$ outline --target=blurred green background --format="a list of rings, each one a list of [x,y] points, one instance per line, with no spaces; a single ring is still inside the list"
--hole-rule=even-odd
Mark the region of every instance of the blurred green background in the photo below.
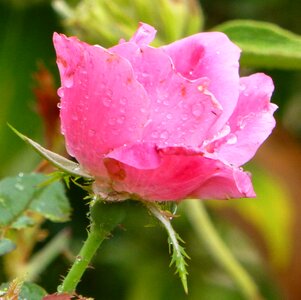
[[[301,212],[301,120],[301,71],[246,69],[242,73],[262,71],[272,76],[276,87],[272,101],[280,107],[276,114],[277,128],[246,169],[252,171],[258,198],[222,202],[212,201],[207,203],[210,214],[218,230],[233,252],[255,279],[265,299],[301,299],[301,220],[299,216]],[[117,42],[122,32],[133,32],[138,20],[147,21],[163,32],[159,37],[160,43],[177,36],[178,32],[173,32],[173,24],[160,15],[160,7],[148,9],[148,1],[134,1],[123,8],[124,1],[115,1],[116,6],[105,9],[115,11],[114,18],[107,15],[102,20],[75,22],[70,16],[78,1],[69,1],[70,6],[64,6],[62,1],[55,1],[56,12],[50,1],[11,0],[0,0],[0,159],[1,163],[0,178],[34,170],[40,161],[37,155],[8,129],[7,122],[42,144],[47,144],[43,119],[37,112],[37,100],[33,91],[39,84],[34,75],[38,70],[38,65],[42,62],[53,75],[58,88],[59,82],[52,42],[52,32],[75,32],[88,40],[108,45],[113,39]],[[189,296],[185,295],[179,280],[172,269],[168,267],[170,261],[165,233],[139,205],[132,205],[122,228],[115,230],[112,238],[104,243],[93,263],[93,268],[88,270],[79,286],[78,293],[98,299],[157,300],[162,299],[242,299],[241,294],[227,273],[217,265],[193,230],[180,207],[178,212],[181,217],[174,220],[174,225],[186,243],[186,249],[189,255]],[[192,8],[185,13],[192,21],[190,29],[184,26],[178,35],[186,35],[203,26],[203,30],[208,30],[226,21],[236,19],[249,19],[273,22],[300,35],[301,2],[285,0],[244,0],[204,0],[200,2],[203,13]],[[74,186],[68,193],[73,209],[72,221],[65,224],[44,223],[43,228],[47,233],[47,238],[35,247],[35,252],[65,226],[72,228],[71,252],[76,253],[86,236],[87,216],[87,206],[82,199],[85,195]],[[66,253],[56,258],[36,282],[50,292],[54,292],[60,281],[59,275],[64,275],[70,263]],[[134,14],[137,19],[121,19],[125,27],[116,26],[116,14],[131,16],[132,5],[145,5]],[[1,260],[0,282],[9,281],[11,273],[7,272],[6,261]],[[112,36],[92,31],[88,32],[89,21],[92,28],[112,26]],[[182,14],[184,8],[179,6],[172,18]],[[179,1],[171,1],[176,6]]]

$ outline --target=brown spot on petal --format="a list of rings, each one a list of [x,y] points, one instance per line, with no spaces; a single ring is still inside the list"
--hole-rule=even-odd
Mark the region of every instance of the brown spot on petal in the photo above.
[[[66,65],[68,65],[66,60],[61,57],[58,57],[57,59],[57,63],[60,64],[65,68],[68,66]]]
[[[186,88],[183,84],[181,88],[181,93],[182,97],[185,97],[186,95]]]

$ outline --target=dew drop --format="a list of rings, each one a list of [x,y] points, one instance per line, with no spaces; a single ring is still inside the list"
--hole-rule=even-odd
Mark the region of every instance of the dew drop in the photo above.
[[[237,143],[237,136],[234,134],[229,134],[227,141],[227,144],[232,145]]]
[[[163,103],[163,105],[168,106],[169,105],[169,101],[168,100],[164,100]]]
[[[170,120],[172,119],[172,114],[167,114],[166,117],[169,121]]]
[[[78,166],[74,167],[73,170],[74,172],[78,172],[80,169],[80,167]]]
[[[18,175],[18,177],[22,178],[24,175],[23,171],[22,173],[21,171]]]
[[[110,97],[106,96],[104,96],[102,100],[104,106],[106,107],[110,107],[112,100]]]
[[[60,87],[57,92],[58,96],[62,98],[63,96],[64,98],[64,88],[62,87]]]
[[[124,97],[123,96],[120,100],[120,104],[123,105],[125,105],[127,103],[127,99]]]
[[[60,285],[57,287],[57,291],[60,293],[64,292],[63,291],[63,287],[64,286]]]
[[[110,125],[114,125],[116,121],[116,119],[114,118],[110,118],[108,122]]]
[[[198,103],[196,105],[195,103],[192,107],[192,113],[195,117],[199,117],[201,116],[203,112],[203,108],[202,104]]]
[[[62,106],[60,102],[57,104],[57,106],[60,110]]]
[[[23,191],[24,190],[24,186],[18,183],[16,183],[15,186],[15,188],[19,190],[19,191]]]
[[[66,74],[64,79],[64,83],[65,87],[70,88],[72,87],[74,82],[73,81],[73,74]]]
[[[183,114],[181,117],[182,120],[184,121],[188,120],[188,114]]]
[[[201,92],[205,91],[204,90],[204,86],[202,85],[200,85],[196,88]]]
[[[111,98],[113,93],[111,89],[109,89],[106,91],[106,95],[110,98]]]
[[[220,51],[216,51],[216,54],[219,55],[220,53]]]
[[[244,118],[240,116],[239,118],[238,116],[238,120],[237,124],[239,128],[240,129],[244,129],[246,125],[246,122]]]
[[[123,124],[125,120],[125,116],[121,116],[117,118],[117,123],[119,124]]]
[[[96,131],[92,129],[89,129],[88,131],[88,135],[91,137],[93,137],[95,135]]]
[[[115,128],[115,129],[112,130],[112,134],[114,135],[118,135],[120,132],[120,130]]]
[[[140,112],[144,114],[148,111],[144,108],[141,108],[140,111]]]
[[[76,259],[76,261],[77,263],[82,261],[82,257],[81,256],[77,256]]]
[[[243,91],[246,89],[246,86],[243,84],[241,84],[239,88],[242,92]]]
[[[169,137],[169,133],[167,131],[163,131],[160,135],[161,140],[162,139],[166,139],[165,140]]]
[[[159,136],[158,132],[156,131],[155,131],[151,133],[151,136],[154,138],[158,138]]]

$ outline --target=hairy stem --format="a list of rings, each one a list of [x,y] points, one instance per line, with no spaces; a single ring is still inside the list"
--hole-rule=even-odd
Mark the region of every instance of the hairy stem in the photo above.
[[[96,226],[92,225],[88,234],[88,237],[75,260],[72,266],[67,275],[64,279],[62,284],[58,288],[59,293],[71,293],[75,292],[77,286],[81,278],[88,266],[90,262],[100,245],[107,235],[107,231],[101,231],[98,229],[96,229]]]

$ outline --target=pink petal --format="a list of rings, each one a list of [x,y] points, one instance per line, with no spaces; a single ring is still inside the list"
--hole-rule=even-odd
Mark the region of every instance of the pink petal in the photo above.
[[[228,39],[228,37],[222,33],[216,32],[211,32],[207,33],[201,33],[182,39],[161,48],[171,57],[177,71],[181,73],[186,78],[194,80],[203,77],[207,77],[210,83],[208,89],[212,93],[223,108],[223,113],[215,125],[210,128],[209,137],[222,128],[232,113],[238,100],[239,76],[238,70],[239,66],[238,62],[240,54],[240,49]]]
[[[61,113],[62,131],[65,135],[66,143],[69,154],[73,156],[92,174],[100,176],[105,174],[102,157],[113,149],[129,143],[135,143],[142,138],[143,128],[149,117],[149,99],[144,89],[137,81],[130,65],[127,60],[98,46],[91,46],[74,38],[68,38],[63,35],[54,34],[54,42],[57,53],[57,61],[63,86],[58,90],[61,97]]]
[[[130,40],[130,42],[133,42],[140,46],[144,44],[148,45],[148,44],[152,42],[155,37],[156,33],[157,32],[155,28],[145,23],[140,22],[137,30],[133,36]]]
[[[135,168],[113,159],[106,162],[106,166],[113,181],[112,187],[115,191],[126,192],[136,195],[145,200],[156,201],[178,201],[190,197],[197,197],[201,199],[207,199],[209,198],[218,199],[246,197],[251,197],[255,196],[249,176],[249,175],[235,168],[223,164],[222,162],[204,157],[197,153],[193,154],[185,149],[178,148],[177,151],[173,148],[160,151],[161,163],[158,168],[150,170],[144,170]]]
[[[244,197],[249,198],[256,197],[251,181],[250,175],[249,174],[238,169],[228,167],[224,167],[218,172],[204,182],[201,187],[194,191],[193,194],[195,197],[203,199],[221,199],[242,198]]]
[[[140,144],[127,145],[114,149],[110,153],[106,155],[106,158],[111,158],[117,160],[130,166],[134,167],[138,169],[154,169],[159,167],[161,161],[156,147],[154,144],[138,143]]]
[[[257,73],[248,77],[241,78],[240,85],[240,96],[235,110],[229,120],[230,132],[229,134],[220,140],[219,140],[206,147],[212,149],[214,157],[217,157],[234,165],[239,166],[250,160],[254,155],[259,147],[270,134],[275,125],[275,121],[273,114],[277,107],[275,104],[271,104],[270,100],[274,87],[271,78],[261,73]]]
[[[170,59],[161,49],[157,49],[144,45],[139,48],[136,44],[128,42],[119,45],[109,50],[129,60],[133,68],[139,82],[143,85],[151,100],[150,109],[150,120],[144,131],[143,140],[148,143],[154,143],[160,146],[172,146],[185,145],[188,147],[196,147],[202,144],[203,141],[212,125],[217,119],[221,112],[220,105],[210,93],[206,89],[208,82],[207,78],[202,78],[192,81],[186,79],[176,72]]]

